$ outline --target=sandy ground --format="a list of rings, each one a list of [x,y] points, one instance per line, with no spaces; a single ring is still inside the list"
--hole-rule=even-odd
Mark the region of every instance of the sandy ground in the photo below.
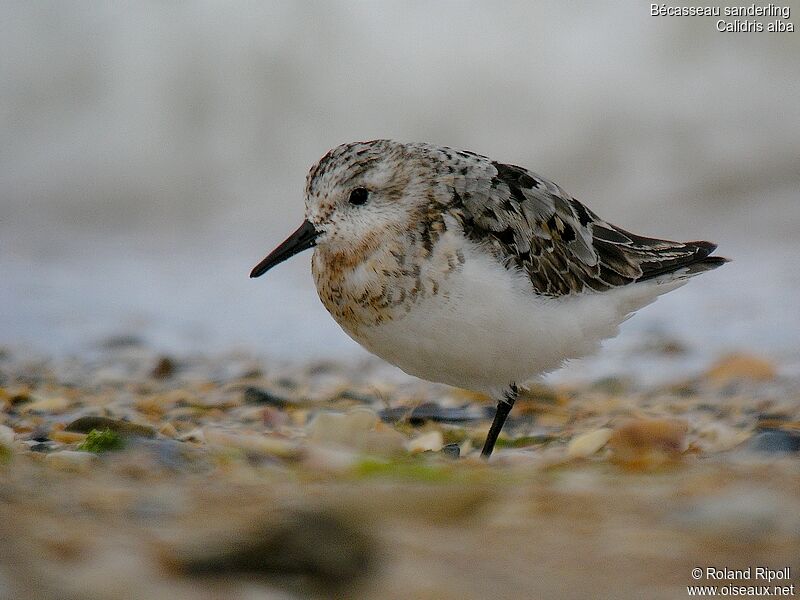
[[[79,360],[47,359],[6,348],[0,357],[0,597],[9,599],[254,598],[684,598],[692,585],[769,586],[770,597],[797,594],[800,559],[800,382],[768,361],[745,355],[723,357],[702,376],[655,387],[627,380],[607,379],[588,384],[534,387],[519,400],[495,456],[488,464],[477,455],[490,420],[491,405],[475,394],[411,381],[391,382],[373,365],[316,364],[292,369],[273,367],[245,354],[210,357],[162,357],[132,340],[118,339]],[[751,570],[711,580],[706,568]]]

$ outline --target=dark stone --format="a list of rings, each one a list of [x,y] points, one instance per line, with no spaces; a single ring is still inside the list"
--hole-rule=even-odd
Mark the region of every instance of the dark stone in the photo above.
[[[159,359],[151,372],[151,377],[158,379],[164,379],[172,376],[176,370],[176,365],[174,361],[168,357],[164,356]]]
[[[219,537],[214,541],[167,558],[167,562],[186,575],[196,577],[230,577],[240,575],[262,578],[290,587],[311,584],[328,591],[341,591],[353,585],[356,581],[373,572],[377,556],[374,540],[353,523],[338,516],[320,511],[296,511],[275,518],[274,513],[262,524],[256,524],[250,533]]]
[[[36,429],[29,435],[28,439],[33,441],[40,442],[46,442],[50,440],[49,435],[49,429]]]
[[[388,422],[397,422],[407,417],[408,421],[411,425],[420,425],[427,421],[450,423],[459,423],[470,422],[480,420],[484,416],[470,411],[468,405],[457,408],[445,408],[433,402],[430,402],[421,404],[413,409],[409,415],[408,408],[404,407],[399,407],[381,410],[379,414],[382,420]]]
[[[147,425],[132,423],[127,421],[119,420],[98,416],[84,416],[73,421],[66,426],[65,430],[71,432],[88,433],[94,430],[103,430],[107,429],[124,436],[134,436],[150,438],[155,437],[156,433],[154,429]]]
[[[335,399],[353,400],[365,404],[371,404],[377,401],[375,397],[364,394],[359,393],[351,390],[344,390],[337,395]]]
[[[770,453],[795,453],[800,452],[800,433],[777,429],[768,429],[762,431],[754,436],[751,440],[751,448],[757,452]]]
[[[778,413],[759,413],[756,417],[757,421],[756,425],[756,429],[761,430],[772,430],[779,429],[787,422],[792,419],[787,415]]]
[[[36,452],[48,452],[54,449],[54,443],[49,441],[42,442],[31,440],[27,442],[29,450]]]
[[[282,409],[292,405],[290,401],[285,398],[276,395],[260,388],[253,387],[249,387],[244,390],[244,401],[246,404],[267,405]]]
[[[453,459],[458,459],[460,456],[460,445],[456,443],[450,443],[442,447],[441,452],[446,457]]]
[[[14,394],[10,396],[9,401],[12,406],[15,406],[31,401],[31,396],[25,392]]]

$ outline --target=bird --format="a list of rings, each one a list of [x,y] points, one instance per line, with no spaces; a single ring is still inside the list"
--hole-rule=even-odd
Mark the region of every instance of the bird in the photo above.
[[[314,248],[310,267],[321,302],[346,334],[372,353],[415,377],[488,394],[498,405],[481,454],[488,459],[522,386],[574,359],[596,352],[603,340],[615,336],[621,323],[662,294],[684,285],[690,278],[723,265],[728,259],[711,254],[718,246],[708,241],[677,242],[637,235],[605,221],[553,182],[523,167],[499,162],[473,152],[429,144],[381,139],[343,144],[330,150],[309,170],[305,185],[305,217],[300,227],[253,268],[250,277],[258,277],[299,252]]]

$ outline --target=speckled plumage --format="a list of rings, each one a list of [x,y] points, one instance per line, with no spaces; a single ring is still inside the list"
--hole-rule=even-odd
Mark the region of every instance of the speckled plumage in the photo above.
[[[433,381],[489,392],[510,407],[507,391],[541,373],[557,368],[566,360],[595,351],[602,340],[616,334],[618,326],[635,311],[686,282],[688,278],[721,265],[726,259],[709,255],[717,246],[704,241],[682,243],[637,236],[603,220],[551,181],[518,166],[498,163],[478,154],[420,143],[404,144],[386,140],[345,144],[329,151],[309,172],[306,185],[306,223],[252,271],[255,277],[300,250],[316,245],[311,268],[321,301],[344,330],[366,348],[409,373]],[[354,190],[361,191],[358,202],[351,201]]]
[[[725,260],[709,256],[716,246],[707,242],[680,243],[637,236],[601,219],[554,183],[521,167],[499,163],[474,153],[423,144],[401,144],[387,140],[345,144],[330,151],[309,172],[306,189],[309,220],[321,228],[336,207],[336,190],[342,191],[372,170],[390,169],[391,176],[381,189],[391,201],[402,203],[414,196],[414,208],[405,227],[378,228],[362,239],[332,251],[318,243],[312,269],[324,305],[346,329],[356,330],[404,315],[419,299],[439,294],[439,281],[464,262],[463,250],[439,243],[442,233],[455,226],[467,238],[487,249],[506,269],[518,269],[529,276],[532,294],[555,297],[594,291],[604,291],[685,268],[684,276],[712,268]],[[348,275],[371,270],[377,275],[358,286],[346,283]],[[332,229],[328,234],[334,240],[338,232]],[[422,261],[429,263],[423,274]]]

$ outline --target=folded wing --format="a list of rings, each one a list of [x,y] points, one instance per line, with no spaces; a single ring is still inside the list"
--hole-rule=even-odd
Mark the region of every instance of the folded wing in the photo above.
[[[481,185],[465,188],[456,184],[452,209],[470,239],[490,248],[495,256],[508,268],[518,268],[527,273],[535,290],[542,295],[558,296],[591,291],[602,291],[674,273],[676,277],[686,277],[714,268],[726,262],[726,258],[711,256],[717,245],[706,241],[678,242],[639,236],[604,221],[554,183],[521,167],[494,162]]]

